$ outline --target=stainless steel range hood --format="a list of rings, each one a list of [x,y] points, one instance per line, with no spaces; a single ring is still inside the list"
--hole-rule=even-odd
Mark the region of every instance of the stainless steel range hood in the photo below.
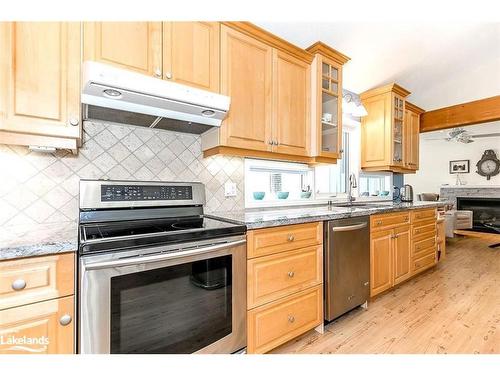
[[[99,120],[199,134],[220,125],[229,110],[230,98],[226,96],[155,78],[121,69],[108,65],[89,61],[84,62],[82,102],[84,106],[84,119]]]

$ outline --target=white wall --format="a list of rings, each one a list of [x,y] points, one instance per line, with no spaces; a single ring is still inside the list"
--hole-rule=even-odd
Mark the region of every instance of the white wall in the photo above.
[[[449,174],[449,161],[466,159],[470,159],[470,173],[466,174],[461,174],[461,180],[470,185],[500,186],[500,174],[493,177],[488,181],[486,178],[476,173],[477,168],[476,164],[480,159],[486,149],[493,149],[500,159],[500,137],[496,137],[475,139],[473,143],[466,144],[442,140],[429,140],[423,139],[421,134],[420,141],[420,164],[419,171],[413,175],[409,174],[405,175],[404,182],[413,185],[415,194],[426,192],[434,192],[439,193],[440,185],[445,184],[455,185],[456,177],[454,174]]]

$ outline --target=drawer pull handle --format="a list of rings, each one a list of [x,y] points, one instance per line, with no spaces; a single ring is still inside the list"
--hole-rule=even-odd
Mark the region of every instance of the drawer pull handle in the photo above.
[[[416,234],[419,234],[420,232],[419,228],[418,230],[417,228],[415,231]]]
[[[295,319],[294,316],[290,316],[292,315],[288,316],[288,320],[290,323],[294,323]]]
[[[25,289],[26,285],[27,285],[25,280],[21,279],[16,279],[12,284],[12,289],[16,291],[20,291],[24,289]]]
[[[287,239],[289,242],[295,241],[293,240],[295,239],[293,235],[289,235]]]
[[[66,326],[70,324],[72,320],[72,317],[68,314],[64,314],[59,320],[59,321],[62,326]]]
[[[382,220],[378,220],[377,222],[376,220],[376,225],[382,225]]]
[[[405,222],[409,221],[409,217],[407,215],[404,219]]]
[[[293,278],[294,276],[294,271],[291,271],[287,273],[287,274],[289,278]]]

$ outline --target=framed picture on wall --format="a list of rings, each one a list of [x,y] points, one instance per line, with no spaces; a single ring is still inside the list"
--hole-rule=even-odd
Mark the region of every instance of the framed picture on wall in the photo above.
[[[464,173],[470,173],[470,160],[453,160],[455,161],[450,161],[449,168],[449,173],[451,174]]]

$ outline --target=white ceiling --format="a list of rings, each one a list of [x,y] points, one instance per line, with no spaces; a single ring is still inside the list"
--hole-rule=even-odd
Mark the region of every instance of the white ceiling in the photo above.
[[[352,58],[344,67],[344,87],[357,93],[388,83],[396,82],[412,92],[408,100],[425,109],[429,110],[493,96],[500,95],[500,23],[455,23],[421,22],[397,23],[337,22],[333,23],[317,22],[254,22],[259,26],[303,48],[307,47],[318,40],[322,41]]]

